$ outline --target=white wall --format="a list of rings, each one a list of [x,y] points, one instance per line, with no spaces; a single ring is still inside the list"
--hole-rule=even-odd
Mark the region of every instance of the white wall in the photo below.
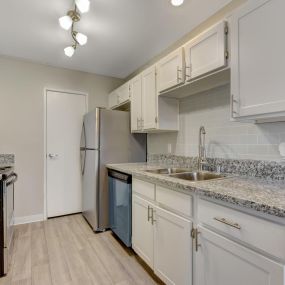
[[[8,58],[0,57],[0,153],[14,153],[16,157],[16,171],[19,176],[15,191],[15,214],[16,218],[41,214],[43,213],[44,160],[43,162],[44,140],[44,122],[43,118],[44,110],[44,104],[43,93],[44,87],[73,90],[85,92],[89,93],[89,109],[99,106],[107,106],[107,94],[123,81],[113,78],[107,77],[81,72],[51,67],[43,65]]]
[[[198,153],[198,134],[200,125],[204,125],[206,130],[207,155],[210,157],[229,158],[235,158],[265,160],[273,160],[277,161],[281,159],[278,149],[278,144],[285,141],[285,122],[261,124],[254,124],[230,122],[230,86],[224,86],[206,92],[185,98],[180,101],[180,131],[176,133],[152,134],[148,135],[148,151],[150,154],[157,153],[168,153],[168,144],[171,144],[173,154],[187,156],[196,156]]]

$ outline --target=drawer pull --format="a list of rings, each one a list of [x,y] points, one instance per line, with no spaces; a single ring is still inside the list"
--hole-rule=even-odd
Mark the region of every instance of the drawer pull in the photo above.
[[[236,223],[232,222],[224,218],[222,218],[214,217],[214,221],[215,220],[222,223],[234,228],[239,229],[240,231],[241,227],[238,223]]]

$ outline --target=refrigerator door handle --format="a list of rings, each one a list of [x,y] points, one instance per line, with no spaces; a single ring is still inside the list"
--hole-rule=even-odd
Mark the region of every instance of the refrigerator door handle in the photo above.
[[[82,163],[81,168],[81,172],[83,176],[85,171],[86,155],[86,134],[85,125],[83,121],[82,133],[83,135],[84,147],[81,147],[80,150],[83,151],[84,151],[84,156],[83,163],[81,162]]]

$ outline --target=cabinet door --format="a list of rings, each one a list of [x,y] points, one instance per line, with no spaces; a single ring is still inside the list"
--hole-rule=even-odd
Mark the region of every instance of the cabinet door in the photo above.
[[[121,104],[129,100],[130,100],[130,87],[129,82],[128,82],[124,84],[117,89],[118,97],[118,103]]]
[[[132,200],[132,247],[137,254],[153,269],[153,226],[150,217],[150,211],[155,207],[146,200],[141,198],[136,195],[133,195]]]
[[[142,109],[142,86],[141,75],[137,76],[131,80],[130,84],[131,100],[131,131],[133,132],[140,131],[141,129]]]
[[[198,243],[200,244],[196,257],[196,271],[197,275],[195,284],[200,285],[271,285],[284,285],[284,266],[269,259],[255,252],[240,245],[221,236],[202,227],[198,227]]]
[[[200,35],[192,40],[184,46],[185,51],[186,71],[186,80],[190,80],[218,69],[223,67],[227,65],[226,54],[226,22],[221,22]]]
[[[150,129],[154,129],[156,128],[157,116],[157,103],[156,82],[156,73],[155,66],[152,66],[144,71],[142,74],[142,104],[143,122],[142,120],[143,129],[147,130]]]
[[[184,68],[185,64],[184,63],[184,59],[183,48],[179,48],[161,60],[157,63],[157,76],[158,92],[160,92],[184,83]]]
[[[157,207],[155,210],[154,235],[154,271],[166,284],[187,285],[192,285],[192,240],[191,235],[192,223],[189,221],[170,212]]]
[[[232,31],[232,50],[231,73],[232,100],[233,117],[266,114],[285,111],[285,98],[284,94],[285,86],[285,58],[284,54],[285,46],[285,39],[282,35],[284,34],[285,19],[284,15],[285,7],[285,0],[253,0],[247,2],[247,4],[233,16]]]
[[[115,107],[117,104],[118,106],[118,99],[116,91],[111,92],[108,96],[108,105],[109,109],[111,109]]]

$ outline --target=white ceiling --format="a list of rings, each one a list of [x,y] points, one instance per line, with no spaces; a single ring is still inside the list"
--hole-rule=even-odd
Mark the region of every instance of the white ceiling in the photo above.
[[[46,64],[105,75],[124,78],[190,31],[196,26],[232,0],[186,0],[181,7],[174,7],[170,4],[170,0],[91,0],[91,9],[89,13],[82,15],[82,19],[76,26],[77,30],[88,35],[88,42],[86,46],[78,48],[72,58],[66,57],[63,52],[64,48],[72,43],[70,33],[60,28],[58,24],[58,18],[66,13],[73,5],[73,0],[0,0],[1,8],[1,18],[0,33],[1,37],[0,48],[0,54],[22,58]]]

